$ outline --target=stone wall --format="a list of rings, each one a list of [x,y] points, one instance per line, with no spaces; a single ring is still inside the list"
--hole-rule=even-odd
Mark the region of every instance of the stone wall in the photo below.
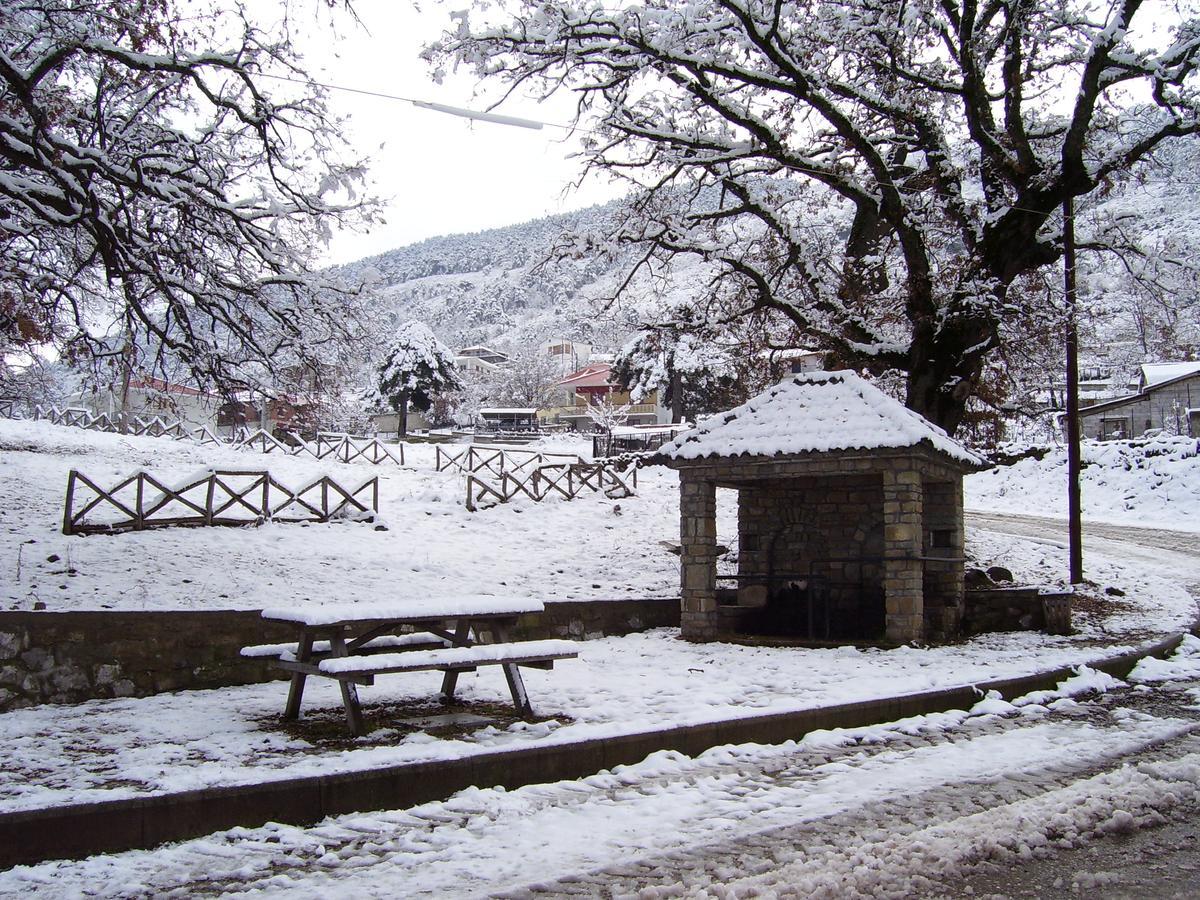
[[[989,632],[1040,630],[1055,634],[1066,634],[1071,632],[1070,592],[1046,592],[1036,587],[1013,586],[966,590],[962,631],[968,636]]]
[[[760,607],[768,603],[766,576],[771,575],[771,588],[786,595],[788,583],[796,583],[797,600],[812,580],[819,579],[828,587],[828,601],[814,604],[814,637],[875,639],[882,637],[884,624],[883,591],[883,495],[881,475],[849,475],[766,481],[749,485],[739,490],[739,575],[744,576],[739,591],[739,605]]]
[[[865,560],[872,542],[868,534],[882,516],[882,579],[885,613],[885,641],[898,644],[929,639],[951,639],[959,632],[963,557],[961,465],[921,445],[910,448],[802,454],[796,456],[713,458],[669,462],[680,473],[681,505],[682,628],[685,639],[700,641],[715,640],[721,629],[715,578],[715,487],[730,488],[743,492],[778,490],[789,480],[801,491],[804,484],[819,483],[846,501],[855,534],[862,531],[864,546],[847,555]],[[859,519],[866,511],[866,485],[881,481],[880,511],[869,519]],[[847,544],[841,522],[831,546]],[[818,490],[803,495],[819,508],[823,501]],[[931,615],[927,617],[923,593],[929,586]],[[757,534],[767,534],[778,522],[758,526]],[[861,575],[863,562],[843,563]],[[740,513],[739,527],[748,528],[750,516]],[[928,522],[924,516],[927,503],[930,511]]]
[[[295,640],[293,629],[263,621],[257,611],[115,612],[52,612],[0,611],[0,711],[43,703],[79,702],[88,699],[147,695],[182,689],[199,689],[260,682],[285,676],[262,659],[244,659],[238,654],[242,646]],[[678,599],[549,603],[544,613],[522,617],[514,635],[524,639],[550,637],[585,639],[680,624]]]

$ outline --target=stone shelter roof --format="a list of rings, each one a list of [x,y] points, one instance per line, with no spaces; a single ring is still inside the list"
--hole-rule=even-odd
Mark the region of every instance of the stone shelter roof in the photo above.
[[[717,457],[762,457],[843,451],[928,447],[971,469],[984,466],[983,460],[952,439],[942,430],[851,371],[807,372],[788,378],[739,407],[713,417],[662,447],[654,459],[667,464]]]

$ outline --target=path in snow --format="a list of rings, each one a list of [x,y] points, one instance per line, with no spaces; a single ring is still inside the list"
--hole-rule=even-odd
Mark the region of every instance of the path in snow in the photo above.
[[[1088,555],[1093,553],[1151,567],[1154,574],[1179,576],[1192,595],[1200,599],[1200,534],[1193,532],[1089,522],[1085,520],[1083,542],[1085,572],[1087,576]],[[995,533],[1046,540],[1064,548],[1068,543],[1067,520],[1042,516],[966,511],[967,526]]]
[[[1118,691],[1086,702],[1046,698],[1015,706],[990,697],[972,711],[920,717],[890,726],[814,734],[797,745],[720,747],[693,759],[672,752],[589,778],[506,791],[471,789],[452,798],[403,811],[343,816],[306,829],[278,825],[230,831],[168,847],[14,870],[0,875],[0,895],[34,891],[41,896],[198,896],[245,892],[298,897],[356,896],[752,896],[755,891],[809,897],[908,896],[948,891],[953,880],[985,859],[1029,859],[1084,842],[1093,834],[1148,825],[1166,816],[1196,811],[1200,778],[1200,718],[1190,684]]]

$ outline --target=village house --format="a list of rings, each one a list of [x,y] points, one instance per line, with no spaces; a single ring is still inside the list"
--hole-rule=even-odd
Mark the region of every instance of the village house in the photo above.
[[[1081,427],[1084,437],[1098,440],[1127,439],[1158,431],[1200,438],[1200,361],[1141,365],[1137,393],[1096,403],[1080,410]]]
[[[613,380],[611,362],[593,362],[561,379],[556,386],[560,393],[560,405],[541,409],[538,415],[544,423],[561,423],[580,431],[592,431],[594,423],[588,409],[608,402],[615,407],[628,407],[628,416],[622,424],[633,426],[670,423],[670,410],[660,404],[658,391],[654,391],[635,403],[628,392]]]
[[[211,429],[215,427],[221,402],[218,396],[197,388],[147,376],[134,376],[130,378],[124,410],[131,418],[149,419],[157,417],[169,422],[179,421],[189,428],[207,427]],[[106,415],[115,420],[122,412],[123,403],[121,386],[110,386],[102,389],[83,391],[70,398],[69,405],[84,408],[96,416]]]

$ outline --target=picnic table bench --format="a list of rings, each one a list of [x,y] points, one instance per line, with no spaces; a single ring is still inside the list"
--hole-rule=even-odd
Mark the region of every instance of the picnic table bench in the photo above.
[[[242,656],[272,658],[274,666],[293,673],[283,718],[298,719],[307,677],[318,676],[338,680],[350,731],[361,736],[365,731],[356,685],[372,685],[377,675],[432,670],[443,671],[441,694],[443,702],[452,702],[459,674],[484,665],[501,665],[517,712],[523,717],[532,716],[532,708],[519,671],[520,667],[551,669],[555,661],[579,656],[574,642],[563,640],[510,641],[509,634],[520,615],[544,611],[542,602],[481,595],[470,595],[386,604],[335,604],[307,607],[265,609],[261,615],[267,620],[296,626],[298,642],[244,647]]]

